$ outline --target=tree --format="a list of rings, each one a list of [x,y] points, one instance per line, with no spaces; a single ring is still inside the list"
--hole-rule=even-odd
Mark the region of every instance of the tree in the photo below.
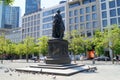
[[[3,33],[0,37],[0,48],[1,60],[2,58],[1,63],[3,63],[3,60],[5,56],[6,52],[6,40],[4,35]]]
[[[18,56],[19,54],[21,59],[21,56],[25,54],[25,45],[22,43],[18,43],[17,45],[16,43],[15,51]]]
[[[101,30],[96,30],[95,34],[93,38],[93,43],[95,46],[94,45],[95,51],[97,56],[100,56],[102,54],[103,56],[104,52],[104,48],[105,50],[104,43],[105,43],[104,36],[104,32],[99,31]]]
[[[73,30],[70,37],[71,37],[71,40],[68,41],[70,41],[69,44],[69,49],[72,53],[73,51],[74,57],[74,62],[76,63],[75,55],[82,53],[85,51],[84,44],[84,40],[83,39],[76,30]]]
[[[34,41],[34,39],[30,37],[26,37],[26,38],[23,42],[24,45],[23,46],[25,47],[24,51],[26,55],[26,60],[28,63],[28,55],[33,53],[35,44]]]
[[[44,36],[38,39],[38,41],[37,46],[38,44],[39,53],[44,54],[42,55],[46,55],[48,52],[48,37]]]
[[[5,1],[3,2],[7,5],[12,5],[15,0],[1,0],[0,1],[1,4],[1,1]]]

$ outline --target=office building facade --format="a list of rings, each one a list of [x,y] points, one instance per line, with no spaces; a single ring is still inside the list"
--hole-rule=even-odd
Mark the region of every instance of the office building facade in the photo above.
[[[5,19],[4,24],[4,28],[15,28],[19,27],[19,23],[20,19],[19,21],[20,17],[20,8],[18,7],[5,6],[5,17],[4,21]]]
[[[5,5],[3,1],[1,1],[0,8],[0,28],[10,28],[8,29],[13,28],[19,27],[19,23],[20,13],[20,8],[18,7],[16,7]]]
[[[40,37],[40,35],[41,29],[40,31],[41,25],[41,12],[35,12],[37,13],[28,14],[30,15],[23,16],[22,21],[22,37],[23,41],[27,36],[34,37],[32,38],[36,39]]]
[[[33,13],[40,10],[41,6],[41,0],[26,0],[25,13],[25,15],[32,13]]]
[[[22,32],[21,27],[18,28],[10,29],[9,32],[6,33],[5,38],[10,40],[11,42],[16,43],[22,42]]]
[[[63,20],[65,24],[65,32],[71,32],[73,30],[78,30],[81,36],[90,37],[92,37],[97,29],[103,30],[106,26],[112,25],[115,24],[120,25],[120,0],[67,0],[67,2],[61,2],[59,5],[48,8],[45,9],[45,8],[40,11],[27,15],[23,16],[22,21],[23,19],[22,26],[22,34],[23,38],[25,38],[27,33],[27,36],[32,35],[31,37],[33,37],[35,35],[39,35],[36,39],[39,37],[43,36],[47,36],[51,37],[52,35],[52,25],[53,17],[56,12],[57,9],[59,9],[61,10],[61,14],[63,18]],[[34,29],[30,29],[31,31],[35,31],[38,32],[34,34],[28,33],[26,32],[28,31],[30,30],[25,31],[28,27]],[[34,18],[35,14],[37,16],[38,13],[40,14],[40,17],[37,17],[39,21],[38,22],[39,24],[37,25],[37,21]],[[39,26],[38,29],[35,27],[38,26]],[[30,18],[29,18],[30,16],[34,16]],[[30,25],[31,23],[31,26],[27,26]],[[30,19],[31,21],[28,20]]]
[[[46,36],[51,37],[52,33],[52,27],[53,17],[55,13],[56,15],[56,11],[59,9],[61,10],[61,14],[63,18],[64,23],[66,23],[65,20],[66,22],[65,18],[65,14],[66,12],[65,8],[66,4],[62,3],[64,4],[60,4],[60,5],[45,9],[44,9],[41,11],[39,11],[35,13],[33,13],[23,16],[22,21],[22,38],[23,40],[28,36],[32,37],[36,40],[42,36]]]
[[[4,10],[5,9],[4,6],[3,1],[0,1],[0,28],[4,28],[4,13],[5,15]]]
[[[100,18],[99,14],[100,16],[99,7],[99,1],[97,0],[71,0],[73,1],[68,1],[68,8],[67,8],[68,10],[67,15],[68,13],[68,17],[67,19],[68,23],[67,27],[68,31],[76,30],[79,31],[80,35],[83,36],[88,37],[92,37],[94,34],[96,29],[100,29],[101,25],[100,22]]]
[[[116,24],[119,26],[120,26],[120,0],[99,0],[100,2],[100,6],[101,20],[101,30],[105,30],[103,29],[106,28],[106,27],[111,25]]]

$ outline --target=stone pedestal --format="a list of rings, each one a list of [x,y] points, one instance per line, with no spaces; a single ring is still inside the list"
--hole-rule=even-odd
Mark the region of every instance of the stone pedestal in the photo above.
[[[45,64],[70,64],[71,62],[71,60],[68,54],[68,41],[67,40],[57,39],[52,39],[48,41],[48,54],[47,58],[45,62],[47,63]]]

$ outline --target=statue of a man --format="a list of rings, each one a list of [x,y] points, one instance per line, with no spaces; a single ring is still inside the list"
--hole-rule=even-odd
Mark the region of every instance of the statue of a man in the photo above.
[[[52,37],[56,38],[63,39],[64,35],[65,27],[63,22],[62,17],[60,14],[60,10],[57,10],[57,14],[55,14],[53,22],[53,26],[52,33]]]

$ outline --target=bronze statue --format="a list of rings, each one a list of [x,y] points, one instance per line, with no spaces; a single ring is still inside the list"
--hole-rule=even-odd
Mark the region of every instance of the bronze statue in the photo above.
[[[55,14],[53,22],[53,26],[52,33],[52,37],[56,38],[63,39],[64,35],[65,27],[63,22],[62,17],[60,14],[60,10],[57,10],[57,14]]]

